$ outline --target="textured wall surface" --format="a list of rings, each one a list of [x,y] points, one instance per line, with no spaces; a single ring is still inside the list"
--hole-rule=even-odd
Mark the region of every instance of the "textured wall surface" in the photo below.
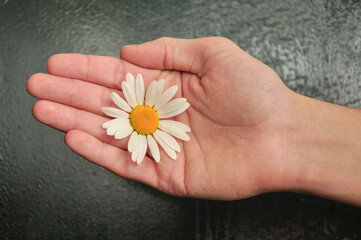
[[[272,193],[234,202],[223,202],[171,197],[138,183],[123,179],[81,158],[69,150],[63,142],[63,134],[41,124],[32,118],[31,109],[35,99],[27,94],[25,86],[28,77],[35,72],[45,72],[45,61],[53,54],[61,52],[78,52],[88,54],[118,56],[120,48],[126,44],[139,43],[163,36],[191,38],[213,35],[218,35],[230,38],[246,51],[272,67],[290,88],[304,95],[352,107],[361,107],[361,1],[331,0],[306,0],[302,1],[282,0],[265,1],[261,0],[208,1],[204,0],[116,1],[64,1],[0,0],[0,235],[0,239],[345,239],[361,239],[361,209],[315,197],[290,193]]]

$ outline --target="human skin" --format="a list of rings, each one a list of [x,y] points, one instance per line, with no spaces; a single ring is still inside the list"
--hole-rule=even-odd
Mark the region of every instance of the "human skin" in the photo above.
[[[361,110],[331,104],[302,96],[288,89],[273,70],[248,54],[228,39],[217,37],[211,37],[191,40],[164,38],[138,45],[125,46],[121,50],[121,58],[75,54],[56,54],[47,61],[48,74],[38,73],[30,77],[27,86],[29,93],[40,100],[34,104],[33,113],[37,120],[66,133],[65,142],[74,152],[122,177],[142,182],[171,195],[224,200],[234,200],[274,191],[291,191],[308,193],[361,206]],[[143,74],[146,88],[152,80],[165,79],[166,88],[176,84],[179,88],[176,97],[186,97],[191,105],[190,109],[173,119],[191,126],[190,142],[178,141],[181,147],[176,160],[171,160],[161,149],[161,165],[147,156],[139,166],[132,161],[126,148],[128,139],[117,140],[107,135],[101,124],[109,120],[101,111],[101,107],[114,106],[109,95],[114,91],[122,96],[121,85],[127,72]]]

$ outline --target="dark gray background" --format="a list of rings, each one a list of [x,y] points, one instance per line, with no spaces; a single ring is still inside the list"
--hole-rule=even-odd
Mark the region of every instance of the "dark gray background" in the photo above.
[[[77,52],[91,54],[118,56],[119,50],[123,45],[142,42],[165,36],[188,38],[216,35],[228,37],[248,52],[272,67],[290,88],[304,95],[352,107],[361,107],[361,2],[336,0],[302,1],[281,0],[277,1],[252,0],[222,1],[191,0],[153,1],[60,1],[0,0],[0,169],[0,239],[341,239],[361,239],[361,209],[315,197],[291,193],[272,193],[234,202],[223,202],[171,197],[143,185],[123,179],[81,158],[69,150],[63,142],[63,134],[39,123],[31,116],[31,109],[35,99],[28,95],[25,87],[27,79],[32,73],[45,72],[45,61],[53,54],[61,52]]]

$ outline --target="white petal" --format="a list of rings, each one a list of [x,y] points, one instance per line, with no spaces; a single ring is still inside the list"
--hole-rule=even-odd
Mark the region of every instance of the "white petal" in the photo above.
[[[149,147],[151,153],[153,157],[156,162],[160,162],[160,154],[158,146],[156,142],[152,136],[152,135],[148,134],[150,135],[147,135],[147,140]]]
[[[167,102],[173,98],[176,93],[178,89],[178,85],[177,87],[176,85],[169,88],[162,94],[161,98],[158,99],[157,103],[155,103],[155,105],[154,109],[156,110],[162,108],[163,105],[167,103]]]
[[[129,119],[112,119],[112,120],[106,122],[102,124],[102,127],[106,129],[112,126],[115,126],[120,125],[126,120],[129,122]]]
[[[190,105],[187,101],[185,104],[184,102],[184,106],[183,104],[179,109],[172,112],[167,113],[163,114],[159,114],[159,118],[161,119],[173,117],[180,114],[189,108]]]
[[[111,95],[111,97],[113,101],[118,107],[127,112],[131,112],[132,109],[131,108],[127,102],[117,94],[114,92],[112,92]]]
[[[135,83],[135,79],[133,75],[131,73],[127,73],[126,76],[126,82],[127,82],[129,87],[133,90],[134,90]]]
[[[107,128],[106,133],[111,136],[115,135],[115,134],[118,130],[122,128],[122,126],[120,125],[112,125],[114,126],[109,126],[111,127]]]
[[[132,151],[133,149],[132,154],[132,160],[135,162],[137,159],[138,154],[139,156],[140,148],[141,134],[138,134],[135,140],[134,141],[134,145]]]
[[[126,82],[128,86],[128,87],[133,93],[136,101],[135,83],[135,79],[134,77],[131,73],[127,73],[126,78]]]
[[[173,136],[178,138],[184,141],[189,141],[190,139],[190,138],[186,132],[182,129],[180,128],[175,124],[164,123],[163,121],[171,121],[169,120],[161,120],[159,123],[159,129],[160,129],[168,133]],[[178,123],[179,122],[173,121],[170,122],[174,122]],[[187,127],[189,126],[184,125]]]
[[[167,154],[168,156],[174,160],[175,160],[177,156],[176,157],[176,152],[171,148],[161,139],[157,133],[157,131],[153,133],[153,135],[156,140],[164,150]]]
[[[136,131],[134,131],[131,136],[128,142],[128,151],[131,152],[133,151],[135,143],[135,140],[138,135]]]
[[[129,105],[134,108],[136,105],[137,107],[137,102],[135,97],[135,93],[133,89],[132,89],[128,86],[127,82],[122,81],[124,82],[122,82],[122,87],[123,93]]]
[[[141,74],[137,74],[137,76],[135,88],[136,98],[139,105],[143,105],[145,92],[144,87],[144,82],[143,78]]]
[[[159,130],[156,130],[158,136],[169,146],[174,150],[178,152],[180,152],[180,147],[177,141],[171,136],[167,133],[158,129]]]
[[[119,109],[111,107],[102,107],[101,109],[103,113],[107,114],[109,116],[116,118],[129,118],[129,114]]]
[[[117,131],[115,135],[115,139],[121,139],[127,137],[132,133],[134,129],[131,126],[128,120],[128,124],[123,124],[121,128]]]
[[[145,105],[152,107],[154,104],[155,93],[156,89],[157,83],[156,81],[152,81],[148,87],[146,94],[145,101]]]
[[[140,136],[139,145],[140,143],[139,151],[137,157],[137,164],[140,164],[143,160],[145,156],[147,148],[147,140],[145,135],[143,135],[139,134],[138,137]]]
[[[117,131],[121,129],[126,128],[130,125],[129,120],[130,119],[115,119],[120,121],[115,124],[113,124],[107,128],[107,134],[113,136],[111,135],[115,135]]]
[[[154,100],[153,98],[154,104],[155,104],[161,96],[163,91],[164,85],[165,83],[163,79],[159,80],[161,81],[156,82],[156,86],[154,92],[155,92],[154,95]]]
[[[190,126],[189,128],[186,124],[176,121],[170,120],[162,120],[159,122],[160,126],[163,125],[161,126],[166,126],[177,128],[184,131],[185,132],[191,132]]]
[[[160,108],[157,111],[158,114],[163,114],[175,111],[179,109],[183,104],[187,102],[187,99],[185,98],[177,98],[165,104]]]
[[[133,162],[136,162],[138,151],[139,153],[139,146],[137,145],[135,145],[133,151],[131,155],[131,158]]]

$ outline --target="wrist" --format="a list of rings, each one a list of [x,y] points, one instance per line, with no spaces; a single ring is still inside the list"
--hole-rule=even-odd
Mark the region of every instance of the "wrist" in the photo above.
[[[305,192],[360,205],[361,198],[361,112],[359,109],[354,109],[340,106],[294,94],[293,98],[292,125],[289,136],[290,160],[296,169],[296,173],[289,191]]]

